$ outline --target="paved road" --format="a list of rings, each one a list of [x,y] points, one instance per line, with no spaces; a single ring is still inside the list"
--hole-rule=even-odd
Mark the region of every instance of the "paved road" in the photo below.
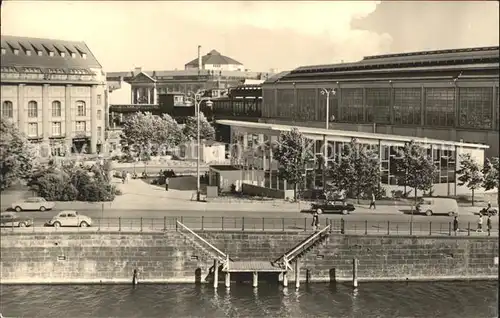
[[[257,231],[268,230],[274,231],[293,230],[298,231],[311,230],[311,215],[292,212],[257,212],[239,211],[231,213],[224,211],[165,211],[151,210],[139,211],[129,210],[125,211],[111,210],[100,211],[92,210],[84,211],[80,209],[79,213],[92,217],[94,222],[93,227],[105,230],[140,231],[141,227],[145,231],[160,231],[164,229],[176,229],[176,219],[194,230],[214,230],[218,229],[231,230]],[[402,214],[385,214],[378,212],[369,214],[355,213],[348,215],[339,215],[329,214],[320,216],[321,226],[325,226],[331,222],[334,230],[340,232],[342,219],[344,220],[344,228],[347,233],[370,234],[410,234],[410,220],[413,225],[412,234],[449,235],[451,218],[447,216],[434,216],[430,217],[418,215],[414,216]],[[21,229],[25,231],[39,231],[44,230],[42,225],[59,211],[47,211],[45,212],[20,212],[19,215],[34,218],[35,229]],[[475,231],[477,217],[472,215],[459,217],[459,227],[464,230],[460,234],[467,235],[467,227]],[[498,217],[493,217],[492,222],[495,236],[498,234]],[[487,235],[479,233],[473,235]],[[77,228],[73,230],[82,230]],[[3,231],[12,229],[8,228]]]

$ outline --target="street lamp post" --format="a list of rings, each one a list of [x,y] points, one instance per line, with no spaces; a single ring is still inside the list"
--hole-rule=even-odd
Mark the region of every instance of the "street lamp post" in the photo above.
[[[329,102],[330,95],[331,93],[333,97],[336,93],[335,89],[331,88],[321,88],[321,91],[320,89],[321,94],[326,96],[326,127],[327,131],[329,129],[330,117],[329,111],[330,101]],[[326,172],[328,165],[328,147],[327,143],[326,134],[324,136],[323,151],[324,149],[324,159],[323,180],[323,190],[326,196]]]
[[[200,152],[201,148],[200,133],[200,126],[201,102],[206,101],[208,107],[212,106],[212,102],[209,97],[203,97],[201,93],[195,93],[194,97],[187,96],[187,98],[193,101],[195,105],[195,115],[197,118],[197,158],[196,173],[197,181],[196,200],[199,201],[201,200],[201,194],[200,173]]]

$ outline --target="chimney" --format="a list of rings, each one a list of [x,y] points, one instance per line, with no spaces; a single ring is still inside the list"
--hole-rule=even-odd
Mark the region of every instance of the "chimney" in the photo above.
[[[199,75],[201,75],[201,71],[203,68],[202,62],[201,49],[201,45],[198,45],[198,71]]]

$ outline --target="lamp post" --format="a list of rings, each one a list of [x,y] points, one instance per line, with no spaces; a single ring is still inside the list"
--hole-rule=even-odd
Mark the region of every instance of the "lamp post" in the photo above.
[[[334,96],[336,93],[335,89],[331,88],[321,88],[320,92],[321,94],[326,96],[326,130],[330,129],[329,128],[330,119],[329,108],[330,104],[329,99],[331,94]],[[326,134],[324,136],[323,151],[324,149],[324,159],[323,180],[323,190],[325,193],[325,197],[326,195],[326,172],[328,165],[328,147],[327,143]]]
[[[197,187],[196,197],[197,201],[201,201],[200,168],[200,151],[201,147],[200,136],[200,117],[201,109],[200,111],[201,102],[206,101],[207,106],[209,107],[213,104],[209,97],[203,97],[201,92],[197,93],[190,93],[195,97],[186,96],[186,98],[193,101],[195,105],[195,115],[197,118],[197,163],[196,167]]]

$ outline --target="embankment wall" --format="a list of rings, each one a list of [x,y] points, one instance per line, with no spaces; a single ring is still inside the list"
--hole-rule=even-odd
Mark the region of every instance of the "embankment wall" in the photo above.
[[[139,282],[181,282],[190,283],[210,281],[213,257],[193,244],[178,232],[173,231],[164,233],[70,233],[1,233],[0,283],[131,283],[134,269],[139,269]],[[300,260],[302,280],[316,281],[349,280],[352,276],[352,259],[358,259],[358,281],[387,280],[498,279],[498,265],[494,260],[498,255],[498,237],[463,237],[357,236],[331,235],[328,239],[312,249]],[[265,260],[274,261],[308,236],[304,233],[220,232],[205,231],[198,234],[235,260]],[[218,275],[222,281],[224,275]]]

